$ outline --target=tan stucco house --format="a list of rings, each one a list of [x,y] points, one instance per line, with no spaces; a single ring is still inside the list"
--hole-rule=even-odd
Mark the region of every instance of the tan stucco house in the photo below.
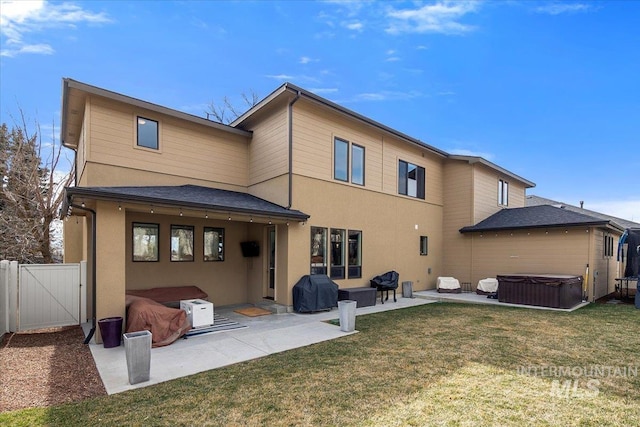
[[[480,157],[452,155],[291,84],[284,84],[228,126],[69,79],[63,79],[61,141],[75,152],[76,186],[66,189],[65,262],[86,260],[93,283],[89,292],[96,304],[91,317],[125,316],[125,290],[190,285],[201,287],[216,305],[269,302],[291,307],[292,288],[301,276],[312,273],[328,274],[340,287],[367,286],[372,277],[390,270],[399,271],[401,281],[412,281],[414,290],[435,289],[437,276],[453,276],[467,283],[509,272],[584,274],[586,263],[602,271],[611,267],[599,246],[605,236],[618,236],[623,228],[608,220],[525,223],[504,227],[499,218],[487,228],[482,222],[503,211],[526,212],[526,191],[535,184]],[[590,296],[602,294],[588,282]]]

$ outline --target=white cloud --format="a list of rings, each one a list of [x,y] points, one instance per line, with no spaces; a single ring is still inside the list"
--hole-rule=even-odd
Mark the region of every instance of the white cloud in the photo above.
[[[71,3],[52,4],[42,0],[36,1],[31,0],[20,1],[1,0],[0,5],[0,33],[2,37],[2,51],[0,55],[10,57],[25,53],[38,54],[53,54],[55,49],[47,43],[42,41],[34,42],[27,40],[30,35],[41,33],[47,30],[57,28],[75,28],[76,24],[81,23],[99,24],[112,22],[110,18],[104,13],[96,13],[85,10],[79,6]]]
[[[583,3],[569,3],[563,2],[561,3],[553,3],[548,5],[537,7],[535,10],[536,12],[541,13],[553,15],[557,15],[565,13],[572,13],[585,12],[592,9],[592,5],[587,4]]]
[[[306,64],[315,62],[319,62],[319,59],[315,59],[310,57],[304,56],[302,56],[299,61],[300,64]]]
[[[344,23],[343,26],[348,29],[354,31],[362,32],[365,25],[358,21],[356,21],[352,22]]]
[[[335,88],[310,88],[309,91],[316,94],[322,94],[337,93],[339,89]]]
[[[400,100],[407,100],[417,98],[421,96],[420,92],[412,91],[408,92],[392,91],[381,91],[379,92],[371,92],[363,93],[356,95],[355,100],[358,101],[377,101]]]
[[[584,208],[631,221],[640,223],[640,199],[635,200],[599,200],[593,201],[585,200]]]
[[[386,59],[387,62],[393,62],[400,61],[400,58],[395,56],[391,56]]]
[[[293,80],[294,78],[292,75],[280,74],[276,75],[266,75],[267,78],[278,80],[286,81]]]
[[[431,33],[454,34],[463,34],[474,30],[476,28],[458,21],[469,13],[475,12],[478,8],[479,2],[475,1],[440,1],[433,4],[429,4],[413,9],[404,9],[398,10],[391,7],[386,15],[392,20],[385,31],[392,34],[409,33]]]

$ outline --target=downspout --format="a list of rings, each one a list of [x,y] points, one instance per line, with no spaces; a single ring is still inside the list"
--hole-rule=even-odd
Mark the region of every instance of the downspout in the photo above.
[[[74,208],[90,212],[92,215],[92,281],[92,327],[89,333],[85,339],[84,344],[88,344],[91,340],[95,332],[96,328],[96,233],[96,226],[97,228],[96,219],[96,211],[92,209],[73,204],[69,205]]]
[[[292,159],[293,149],[293,125],[292,121],[293,117],[293,106],[301,96],[301,92],[298,90],[295,97],[288,105],[288,202],[287,209],[290,209],[292,206],[292,173],[293,163]]]

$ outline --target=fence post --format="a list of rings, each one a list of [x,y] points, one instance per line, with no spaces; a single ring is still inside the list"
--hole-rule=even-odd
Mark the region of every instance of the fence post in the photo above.
[[[87,297],[87,261],[81,261],[79,270],[80,278],[80,324],[88,322],[87,315],[86,299]]]
[[[3,333],[9,332],[9,297],[8,283],[9,267],[9,261],[3,259],[0,263],[0,338],[5,334]]]
[[[9,293],[9,330],[14,332],[18,331],[18,326],[19,322],[18,317],[18,270],[19,270],[17,261],[11,261],[9,264],[8,285]]]

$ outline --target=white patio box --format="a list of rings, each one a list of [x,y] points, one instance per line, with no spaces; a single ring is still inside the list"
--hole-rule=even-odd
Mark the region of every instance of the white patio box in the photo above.
[[[189,300],[180,300],[180,308],[186,312],[192,328],[197,328],[210,326],[214,324],[214,308],[212,303],[201,299],[193,299]]]

